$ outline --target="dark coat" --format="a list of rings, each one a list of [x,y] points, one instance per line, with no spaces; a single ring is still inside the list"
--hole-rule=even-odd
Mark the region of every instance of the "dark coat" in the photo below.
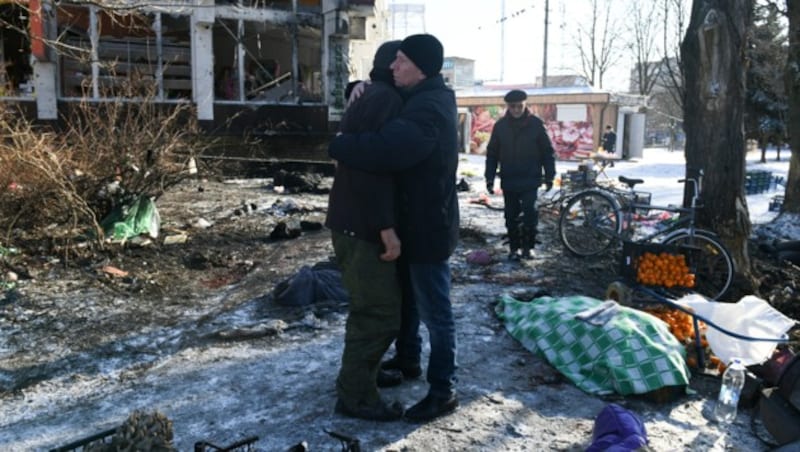
[[[395,196],[394,181],[392,175],[365,172],[341,163],[337,167],[333,185],[329,197],[326,226],[333,231],[372,242],[380,243],[380,230],[396,227]],[[399,113],[403,102],[401,95],[391,84],[381,81],[373,81],[359,98],[348,107],[340,125],[340,130],[344,133],[355,133],[378,130],[385,122]]]
[[[458,162],[457,127],[457,112],[454,92],[445,85],[442,77],[438,75],[424,80],[406,93],[406,102],[399,116],[385,124],[378,132],[348,133],[337,136],[329,145],[329,156],[342,163],[363,170],[396,174],[400,211],[398,233],[403,244],[403,253],[410,263],[425,263],[440,262],[448,258],[455,249],[458,237],[459,217],[456,187],[456,173]]]
[[[617,137],[616,133],[612,130],[604,133],[603,138],[603,150],[607,152],[613,153],[615,150],[615,148]]]
[[[526,110],[521,118],[514,118],[508,113],[495,123],[487,148],[485,167],[485,176],[487,183],[493,183],[498,165],[500,166],[501,187],[504,191],[519,192],[535,190],[543,183],[552,183],[555,173],[555,153],[541,119],[531,114]]]

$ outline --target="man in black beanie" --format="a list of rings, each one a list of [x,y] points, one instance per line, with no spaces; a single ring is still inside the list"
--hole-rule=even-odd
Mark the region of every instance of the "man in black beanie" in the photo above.
[[[534,248],[538,224],[538,215],[536,204],[539,186],[544,184],[548,192],[551,188],[555,174],[555,153],[541,119],[529,113],[526,107],[527,94],[521,90],[516,89],[508,92],[504,98],[507,107],[505,115],[495,123],[487,148],[485,166],[485,178],[489,194],[493,193],[495,176],[499,163],[501,183],[504,199],[504,216],[509,242],[509,259],[514,260],[531,258],[530,250]]]
[[[403,297],[400,333],[395,341],[396,355],[381,365],[386,370],[398,370],[407,378],[415,378],[421,374],[420,364],[422,345],[419,331],[420,321],[424,322],[428,330],[431,350],[427,371],[427,380],[430,385],[427,396],[406,411],[405,418],[413,422],[424,422],[454,411],[459,406],[455,390],[456,354],[455,325],[450,298],[451,278],[449,258],[457,245],[459,222],[456,182],[458,159],[456,102],[454,92],[446,86],[440,72],[443,61],[443,46],[433,35],[411,35],[403,40],[391,66],[396,86],[402,90],[406,103],[398,117],[387,122],[378,132],[342,133],[329,144],[329,155],[341,163],[367,171],[393,174],[397,183],[399,210],[398,233],[403,245],[398,271],[400,275]]]
[[[402,419],[403,407],[398,403],[391,404],[382,399],[376,386],[381,359],[399,333],[402,296],[398,280],[396,260],[401,253],[401,244],[395,232],[396,218],[394,179],[391,175],[370,173],[339,163],[330,194],[326,224],[331,231],[335,254],[342,273],[343,282],[349,293],[349,312],[345,330],[345,342],[339,374],[336,381],[337,401],[335,411],[347,416],[378,421],[390,421]],[[353,133],[378,130],[388,120],[398,115],[404,103],[399,91],[395,88],[390,67],[400,46],[400,41],[390,41],[381,45],[375,55],[370,76],[371,82],[362,95],[348,106],[340,125],[342,133]]]

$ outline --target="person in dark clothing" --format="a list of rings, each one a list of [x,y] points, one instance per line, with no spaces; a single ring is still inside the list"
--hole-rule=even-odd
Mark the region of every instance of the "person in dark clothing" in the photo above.
[[[419,34],[405,38],[391,67],[396,85],[403,90],[405,104],[398,117],[389,121],[377,132],[345,133],[337,136],[329,145],[329,155],[341,163],[368,171],[391,173],[396,177],[399,203],[398,232],[403,248],[399,263],[403,298],[400,332],[395,343],[396,355],[382,364],[383,369],[400,370],[405,377],[412,378],[421,374],[421,352],[420,321],[424,322],[428,330],[431,350],[427,367],[428,395],[405,412],[405,419],[414,422],[424,422],[452,412],[459,406],[455,390],[456,354],[455,324],[450,297],[451,277],[449,258],[458,244],[459,214],[456,187],[456,172],[458,163],[457,112],[454,92],[446,86],[440,73],[443,61],[443,46],[433,35]]]
[[[611,125],[606,125],[605,129],[605,133],[603,134],[602,141],[603,150],[608,153],[614,153],[617,139],[617,136],[613,129]]]
[[[344,415],[371,420],[389,421],[402,419],[403,408],[399,403],[390,404],[382,399],[375,384],[382,357],[399,333],[400,323],[401,290],[396,269],[396,261],[401,251],[401,244],[394,229],[396,222],[394,181],[392,175],[369,173],[339,162],[330,194],[326,226],[331,230],[334,249],[342,274],[343,282],[350,296],[348,317],[345,330],[345,341],[340,370],[336,383],[337,396],[336,411]],[[400,46],[400,40],[383,43],[376,52],[370,76],[371,82],[362,95],[347,108],[340,125],[341,133],[356,133],[379,129],[385,122],[399,113],[403,104],[401,94],[394,86],[390,66]]]
[[[538,187],[544,183],[548,192],[551,188],[555,174],[555,153],[541,119],[529,113],[526,107],[527,94],[520,90],[512,90],[503,98],[507,105],[505,116],[498,120],[494,125],[487,148],[485,167],[485,177],[488,190],[490,194],[494,192],[494,182],[498,167],[504,199],[504,218],[509,240],[509,258],[515,260],[521,258],[530,258],[530,250],[534,248],[538,223],[538,213],[536,207]]]

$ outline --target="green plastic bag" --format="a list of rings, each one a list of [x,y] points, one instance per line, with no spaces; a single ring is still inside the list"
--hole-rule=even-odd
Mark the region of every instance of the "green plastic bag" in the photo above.
[[[140,235],[145,234],[153,238],[157,238],[160,228],[160,216],[154,202],[147,196],[141,195],[128,204],[123,204],[114,209],[102,223],[101,225],[107,238],[116,241],[122,241],[136,237]]]

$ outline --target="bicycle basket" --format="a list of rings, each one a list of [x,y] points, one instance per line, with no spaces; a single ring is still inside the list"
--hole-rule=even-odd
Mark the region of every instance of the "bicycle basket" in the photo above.
[[[689,289],[694,287],[694,278],[693,265],[696,260],[697,249],[686,246],[667,245],[656,243],[641,243],[625,241],[623,245],[620,273],[626,282],[648,286],[659,287],[670,289]]]

